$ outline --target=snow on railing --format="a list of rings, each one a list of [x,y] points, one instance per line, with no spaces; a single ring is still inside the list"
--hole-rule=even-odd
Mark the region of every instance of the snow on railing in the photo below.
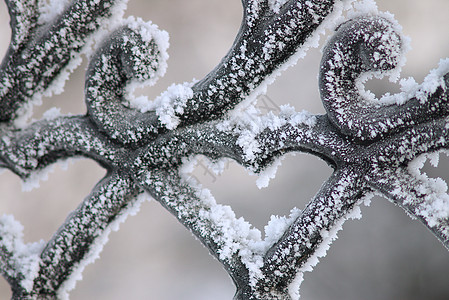
[[[237,286],[236,299],[297,299],[303,272],[310,270],[326,252],[345,220],[360,217],[358,205],[377,193],[400,206],[430,229],[445,246],[449,248],[449,199],[446,185],[440,180],[429,179],[418,171],[427,155],[448,149],[449,119],[448,101],[449,63],[445,61],[420,85],[403,79],[403,92],[376,100],[362,86],[369,76],[397,78],[407,44],[392,16],[380,13],[372,1],[308,0],[242,0],[244,13],[242,25],[231,49],[217,67],[199,81],[172,86],[153,102],[131,96],[138,85],[153,84],[166,70],[168,35],[152,24],[135,18],[122,19],[125,1],[103,0],[45,1],[6,1],[10,14],[13,34],[10,47],[0,69],[1,127],[0,164],[32,184],[47,167],[61,159],[80,156],[95,160],[109,171],[48,242],[27,245],[22,242],[21,225],[10,216],[0,218],[0,270],[11,286],[14,299],[42,299],[67,298],[85,265],[97,257],[110,232],[130,213],[135,213],[143,198],[138,195],[149,195],[158,201],[198,238],[222,264]],[[212,195],[184,171],[183,163],[197,155],[203,155],[213,161],[229,157],[253,172],[262,174],[258,184],[265,187],[275,173],[278,160],[288,152],[306,152],[321,157],[335,170],[317,194],[303,210],[294,209],[289,217],[271,219],[264,235],[242,218],[237,218],[230,207],[217,204]],[[290,106],[280,107],[278,114],[254,115],[251,104],[281,72],[306,54],[307,49],[317,46],[319,37],[327,29],[336,30],[324,49],[319,81],[322,101],[328,114],[320,115],[294,111]],[[88,51],[96,40],[87,72],[85,94],[87,115],[61,116],[55,111],[41,120],[27,124],[24,120],[31,105],[43,95],[59,91],[71,70],[77,66],[79,53]]]

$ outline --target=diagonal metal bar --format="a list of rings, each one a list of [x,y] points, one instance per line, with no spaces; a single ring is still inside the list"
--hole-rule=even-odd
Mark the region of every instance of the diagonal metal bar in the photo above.
[[[298,285],[290,286],[303,267],[313,263],[312,256],[323,255],[322,251],[326,251],[329,245],[336,237],[336,233],[354,209],[371,191],[359,174],[359,170],[351,167],[336,170],[329,180],[323,184],[322,188],[285,233],[268,251],[264,258],[264,264],[261,269],[263,276],[257,286],[257,296],[267,295],[267,286],[273,296],[291,295],[299,291],[289,291],[289,289],[299,289]]]
[[[137,179],[140,186],[144,189],[165,208],[175,216],[178,220],[208,248],[210,252],[224,267],[238,287],[244,278],[248,279],[248,271],[239,251],[246,247],[249,253],[245,263],[251,263],[251,260],[257,260],[258,256],[251,251],[251,243],[257,240],[258,232],[251,228],[251,225],[241,218],[237,219],[235,215],[229,207],[216,204],[210,192],[199,187],[193,187],[180,177],[177,170],[152,169],[152,170],[141,170]]]
[[[76,274],[97,257],[107,239],[111,224],[118,220],[121,214],[135,203],[136,196],[142,191],[132,183],[130,178],[123,174],[114,173],[109,175],[97,184],[91,193],[80,205],[76,210],[69,215],[65,222],[53,236],[47,244],[40,256],[39,271],[34,281],[34,285],[30,294],[50,298],[54,297],[63,284],[67,284],[68,279],[76,280]],[[71,287],[67,287],[63,290],[66,292]],[[27,295],[20,295],[20,297],[27,297]],[[75,284],[71,283],[72,289]]]
[[[427,178],[423,174],[418,178],[410,174],[406,167],[399,167],[394,169],[386,168],[377,168],[366,175],[366,179],[371,187],[393,203],[404,209],[409,216],[420,221],[431,231],[433,235],[439,239],[449,251],[449,196],[447,193],[447,188],[438,185],[438,181]]]

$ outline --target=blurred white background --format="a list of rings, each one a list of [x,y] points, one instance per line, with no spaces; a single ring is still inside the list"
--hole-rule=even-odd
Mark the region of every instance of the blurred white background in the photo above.
[[[362,208],[363,216],[361,220],[347,222],[325,258],[317,265],[314,272],[306,274],[302,289],[302,299],[321,300],[383,299],[400,300],[449,300],[449,253],[420,223],[412,220],[401,210],[383,199],[374,198],[370,207]],[[156,202],[145,202],[137,215],[129,218],[117,232],[112,233],[100,259],[87,267],[71,296],[71,300],[102,299],[218,300],[232,299],[234,288],[226,273],[202,245]],[[242,14],[240,0],[130,0],[127,13],[152,21],[170,33],[169,66],[166,76],[155,86],[142,91],[153,99],[171,84],[202,78],[217,64],[230,47],[239,27]],[[294,206],[302,208],[331,173],[331,169],[323,162],[312,156],[300,154],[285,159],[276,176],[267,189],[258,190],[255,184],[256,177],[250,176],[240,166],[230,165],[221,176],[212,176],[200,165],[194,174],[213,192],[218,202],[232,205],[238,216],[242,216],[262,230],[272,214],[285,215]],[[0,177],[0,213],[12,214],[24,225],[26,241],[48,240],[70,211],[74,209],[103,175],[104,171],[92,161],[77,160],[65,171],[57,166],[40,188],[29,192],[22,192],[20,180],[7,170]],[[449,0],[383,0],[378,2],[380,9],[393,12],[403,27],[405,34],[411,37],[413,50],[409,52],[407,65],[403,68],[403,77],[413,76],[419,82],[444,57],[449,55],[449,17]],[[320,49],[312,49],[304,60],[288,70],[268,89],[267,96],[277,105],[291,103],[298,111],[304,109],[314,113],[323,113],[318,93],[317,74],[320,58]],[[83,94],[85,62],[72,76],[63,94],[44,100],[44,105],[34,109],[36,118],[52,106],[60,107],[63,113],[85,114]],[[10,37],[6,7],[3,1],[0,5],[0,55],[5,53]],[[448,178],[449,159],[443,157],[438,169],[428,169],[432,175]],[[379,95],[393,87],[379,82],[369,82],[370,88]],[[2,278],[0,284],[0,299],[10,298],[9,287]]]

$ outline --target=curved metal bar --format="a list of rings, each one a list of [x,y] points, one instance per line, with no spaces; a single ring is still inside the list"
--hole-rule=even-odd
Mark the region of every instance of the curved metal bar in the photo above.
[[[73,58],[78,57],[88,38],[112,15],[115,5],[120,0],[77,0],[72,2],[65,11],[50,22],[43,25],[37,30],[37,22],[38,18],[36,1],[27,1],[19,0],[7,2],[13,22],[13,39],[7,55],[2,62],[0,69],[0,122],[9,122],[18,117],[18,109],[29,107],[31,100],[38,98],[47,90],[61,86],[53,84],[57,80],[66,80],[60,76],[71,66],[81,61]],[[17,23],[20,17],[20,25]]]
[[[126,144],[137,144],[155,136],[158,132],[158,122],[154,113],[142,113],[138,110],[125,107],[125,98],[126,86],[135,81],[142,83],[146,81],[154,82],[166,66],[166,49],[160,49],[161,45],[157,43],[154,36],[161,35],[156,26],[138,21],[134,21],[127,25],[123,25],[107,38],[96,52],[89,65],[86,78],[85,98],[89,116],[101,130],[105,132],[112,138]]]
[[[75,116],[73,117],[60,117],[53,120],[44,120],[34,123],[26,129],[3,132],[0,142],[0,158],[3,166],[8,168],[23,178],[27,178],[34,172],[38,171],[46,167],[60,159],[78,156],[83,156],[93,159],[105,167],[110,168],[115,160],[119,159],[121,150],[105,136],[98,133],[96,126],[87,117]]]
[[[388,20],[378,17],[359,17],[341,25],[334,36],[325,48],[321,63],[319,83],[322,102],[332,123],[339,128],[341,132],[360,141],[370,141],[377,140],[386,135],[397,132],[401,129],[411,127],[416,124],[448,113],[447,89],[443,86],[437,89],[434,93],[427,95],[427,99],[412,98],[401,105],[394,104],[386,105],[377,104],[365,98],[357,84],[361,75],[367,72],[377,72],[383,74],[397,66],[402,56],[402,39]],[[449,76],[445,75],[443,79],[447,86]]]

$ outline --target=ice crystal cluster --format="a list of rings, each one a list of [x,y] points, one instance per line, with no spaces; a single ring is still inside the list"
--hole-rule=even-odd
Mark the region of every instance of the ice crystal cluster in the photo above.
[[[49,166],[59,160],[74,157],[86,157],[97,162],[107,170],[107,175],[67,218],[50,240],[42,243],[23,244],[22,227],[11,215],[0,217],[0,271],[12,287],[13,299],[66,299],[84,267],[98,256],[109,232],[141,203],[143,194],[149,195],[169,211],[204,244],[229,273],[237,288],[235,299],[298,299],[303,272],[310,270],[325,253],[346,219],[359,217],[358,205],[375,194],[381,195],[401,207],[411,216],[421,221],[445,246],[449,248],[449,199],[445,182],[428,178],[419,170],[429,157],[435,163],[440,152],[447,151],[449,130],[448,107],[449,61],[444,61],[419,85],[409,80],[402,80],[403,91],[378,99],[364,89],[364,83],[372,76],[398,79],[407,43],[392,15],[378,12],[374,2],[342,0],[243,0],[243,22],[232,47],[217,67],[202,79],[191,83],[175,84],[154,101],[133,97],[133,90],[140,85],[154,84],[167,68],[168,34],[153,24],[139,19],[122,17],[127,2],[120,0],[95,0],[47,1],[5,0],[10,14],[12,31],[11,43],[0,69],[0,164],[30,183]],[[242,218],[237,218],[230,207],[217,204],[211,194],[186,174],[185,163],[202,154],[212,161],[231,158],[252,172],[261,174],[260,186],[265,186],[274,175],[278,160],[287,153],[300,151],[318,156],[334,168],[334,172],[303,210],[293,209],[289,217],[272,217],[263,234]],[[288,106],[282,107],[280,113],[248,118],[253,102],[280,73],[306,54],[307,49],[317,46],[319,37],[326,29],[334,32],[324,48],[320,69],[319,86],[326,115],[316,115],[296,111]],[[42,96],[60,92],[69,74],[79,63],[81,53],[87,53],[90,59],[85,82],[86,115],[61,116],[54,110],[41,120],[27,123],[28,111]]]

